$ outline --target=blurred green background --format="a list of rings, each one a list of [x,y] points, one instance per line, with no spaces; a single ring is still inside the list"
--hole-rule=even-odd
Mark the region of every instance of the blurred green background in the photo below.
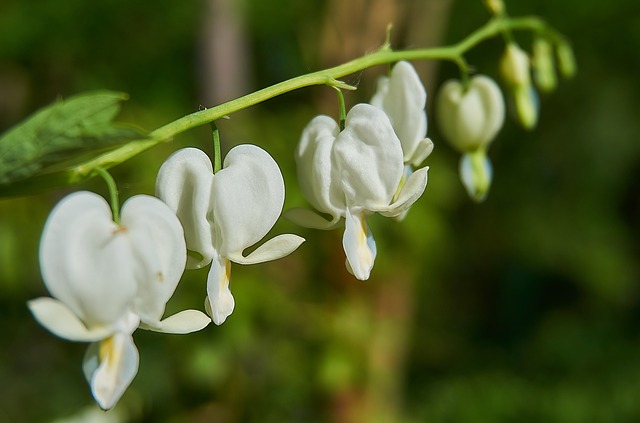
[[[640,5],[637,1],[521,0],[508,3],[511,15],[539,14],[573,41],[579,68],[576,78],[562,83],[554,94],[542,95],[539,126],[528,133],[509,120],[490,150],[495,179],[487,201],[477,206],[468,199],[457,177],[458,155],[443,142],[434,123],[428,130],[437,147],[427,162],[431,174],[426,192],[402,223],[375,216],[369,220],[378,244],[378,258],[370,281],[360,283],[345,271],[340,231],[322,232],[299,228],[282,219],[272,233],[298,232],[308,240],[297,252],[282,260],[254,266],[233,266],[232,290],[238,305],[227,322],[184,337],[136,331],[135,339],[141,355],[140,372],[115,410],[99,417],[140,422],[640,422],[640,141]],[[0,132],[58,97],[103,88],[128,92],[131,96],[120,119],[152,130],[183,115],[300,74],[338,64],[373,50],[383,42],[387,23],[394,22],[393,46],[422,48],[457,41],[489,18],[480,1],[418,0],[252,0],[166,1],[3,0],[0,4]],[[80,368],[86,345],[58,339],[38,325],[27,311],[26,300],[47,294],[38,271],[37,251],[44,220],[55,203],[69,192],[85,188],[107,195],[102,181],[90,181],[80,186],[30,197],[0,200],[0,422],[46,422],[69,417],[94,403]],[[337,115],[336,95],[327,87],[313,87],[276,98],[219,122],[224,152],[237,143],[255,143],[268,150],[280,164],[288,187],[285,208],[304,205],[296,182],[292,151],[305,124],[318,113]],[[174,150],[192,144],[211,152],[210,131],[198,127],[113,169],[123,197],[153,192],[154,177],[163,160]],[[186,272],[168,311],[203,306],[206,274],[206,269]],[[477,71],[495,76],[503,42],[496,38],[466,56]],[[439,84],[457,73],[452,64],[416,63],[429,93],[428,115]],[[371,98],[377,76],[387,69],[379,67],[345,78],[360,88],[346,96],[348,106]],[[528,47],[531,38],[525,34],[517,39]]]

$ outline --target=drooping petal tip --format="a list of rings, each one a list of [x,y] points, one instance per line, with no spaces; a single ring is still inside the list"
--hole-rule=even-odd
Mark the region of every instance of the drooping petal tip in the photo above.
[[[346,255],[347,263],[347,269],[359,280],[367,280],[373,267],[376,255],[376,248],[375,241],[367,224],[365,218],[364,213],[358,212],[347,211],[345,223],[346,227],[343,237],[343,247]]]
[[[225,258],[219,257],[213,260],[208,276],[207,283],[207,298],[205,303],[205,307],[215,325],[221,325],[233,311],[235,307],[235,301],[229,288],[230,278],[231,262]]]
[[[196,310],[184,310],[159,321],[149,322],[142,322],[140,328],[153,331],[171,334],[186,334],[198,331],[204,329],[211,322],[211,318],[203,312]]]
[[[105,326],[99,326],[89,329],[83,323],[68,307],[61,302],[52,298],[45,297],[41,297],[28,302],[28,306],[34,317],[39,323],[56,336],[73,341],[90,342],[98,341],[107,337],[113,333],[113,328]]]
[[[92,393],[99,406],[104,410],[112,409],[120,399],[134,378],[137,373],[139,364],[139,354],[130,334],[117,334],[99,343],[95,343],[90,346],[85,357],[83,368],[86,377],[90,384]]]
[[[291,234],[281,234],[265,242],[247,256],[243,256],[241,251],[229,255],[228,259],[240,264],[255,264],[278,259],[286,256],[297,249],[305,240],[305,239],[297,235]]]

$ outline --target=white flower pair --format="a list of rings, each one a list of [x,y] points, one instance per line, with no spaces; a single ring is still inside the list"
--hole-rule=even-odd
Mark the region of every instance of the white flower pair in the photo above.
[[[74,341],[91,342],[84,360],[83,368],[95,399],[103,409],[112,409],[138,372],[139,356],[131,335],[138,327],[168,333],[187,333],[203,329],[212,320],[201,311],[187,310],[161,320],[166,304],[174,292],[186,266],[196,268],[212,263],[207,284],[208,301],[206,307],[216,324],[221,324],[234,309],[234,301],[229,289],[231,261],[243,264],[258,263],[282,257],[296,249],[304,240],[296,235],[280,235],[270,240],[245,257],[242,251],[262,239],[278,219],[284,203],[284,182],[277,164],[265,151],[255,146],[241,145],[230,151],[221,170],[214,175],[210,159],[201,150],[189,148],[178,151],[165,162],[158,175],[157,190],[160,199],[143,195],[133,197],[123,204],[121,223],[114,222],[109,206],[103,198],[90,192],[79,192],[66,197],[54,208],[45,226],[40,247],[40,263],[44,281],[53,298],[39,298],[28,303],[36,319],[55,335]],[[187,258],[187,248],[199,255],[199,259]]]
[[[346,219],[343,240],[347,269],[362,281],[368,279],[376,257],[376,245],[366,220],[367,215],[377,212],[388,217],[401,217],[423,193],[427,183],[427,166],[412,173],[411,165],[418,166],[431,152],[434,144],[425,136],[427,127],[425,109],[426,93],[413,67],[408,62],[399,62],[393,69],[390,77],[381,79],[371,104],[357,104],[346,114],[345,129],[341,132],[337,122],[328,116],[317,116],[305,127],[295,154],[299,182],[303,193],[314,208],[331,216],[329,221],[306,209],[295,209],[288,212],[288,217],[301,225],[321,229],[334,228],[342,218]]]

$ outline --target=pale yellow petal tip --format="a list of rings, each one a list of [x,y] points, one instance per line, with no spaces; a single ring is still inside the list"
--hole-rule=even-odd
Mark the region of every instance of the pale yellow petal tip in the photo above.
[[[366,222],[364,213],[352,213],[348,210],[346,218],[346,226],[343,238],[343,246],[346,256],[346,266],[348,271],[360,280],[368,280],[375,261],[376,253],[376,246],[372,235]]]
[[[131,336],[127,334],[116,334],[101,343],[86,356],[84,360],[97,360],[98,365],[89,375],[91,390],[95,400],[102,409],[106,411],[114,407],[124,394],[137,373],[139,364],[139,354]]]

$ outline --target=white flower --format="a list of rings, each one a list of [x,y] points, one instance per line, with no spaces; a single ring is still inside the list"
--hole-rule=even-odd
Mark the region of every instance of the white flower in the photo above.
[[[370,101],[372,105],[381,109],[386,113],[400,141],[403,153],[404,162],[408,165],[419,166],[429,155],[433,149],[433,143],[429,138],[425,138],[427,130],[427,118],[425,110],[427,94],[414,67],[409,62],[400,61],[393,67],[390,77],[383,77],[379,78],[376,92]]]
[[[53,298],[39,298],[29,302],[29,307],[37,320],[49,330],[58,336],[74,341],[92,342],[85,356],[83,368],[95,399],[103,410],[112,408],[122,395],[137,372],[139,357],[131,335],[140,323],[150,329],[172,333],[186,333],[202,329],[211,320],[203,313],[190,309],[160,321],[166,304],[172,295],[184,270],[186,251],[182,229],[178,220],[168,207],[158,199],[148,196],[134,196],[123,204],[120,225],[113,222],[110,207],[103,198],[93,193],[84,191],[69,195],[54,208],[46,222],[40,246],[39,258],[43,280]]]
[[[453,147],[463,154],[460,161],[459,170],[460,178],[470,197],[474,200],[479,202],[485,199],[490,187],[492,178],[492,165],[487,155],[487,151],[491,143],[504,124],[505,108],[503,97],[499,87],[493,79],[483,75],[476,75],[469,80],[466,88],[458,80],[449,80],[442,86],[437,99],[437,115],[440,131]]]
[[[196,252],[199,258],[188,257],[187,268],[199,268],[212,263],[207,282],[208,308],[214,322],[219,325],[233,312],[235,301],[229,289],[231,261],[241,264],[254,264],[284,257],[296,249],[305,239],[291,234],[279,235],[266,242],[246,257],[242,254],[244,250],[260,241],[274,225],[281,213],[284,201],[284,182],[278,165],[267,152],[254,145],[240,145],[233,148],[226,156],[223,168],[214,175],[211,161],[205,153],[195,148],[185,148],[174,153],[161,167],[156,182],[156,193],[176,213],[184,228],[188,251]]]
[[[365,219],[367,215],[376,212],[388,217],[398,216],[409,208],[422,194],[427,184],[427,167],[420,169],[408,177],[400,192],[396,195],[404,170],[403,154],[400,142],[384,112],[368,104],[358,104],[347,113],[345,129],[341,132],[337,123],[327,116],[317,116],[305,128],[296,151],[298,178],[304,195],[318,211],[332,215],[332,221],[327,221],[314,213],[300,209],[291,210],[287,216],[301,225],[323,229],[333,228],[343,216],[346,226],[343,238],[343,246],[347,260],[347,268],[360,280],[368,280],[376,255],[375,242]]]
[[[470,79],[466,89],[459,80],[450,80],[444,83],[439,93],[436,106],[439,129],[452,146],[462,153],[474,151],[480,148],[487,148],[503,126],[505,115],[504,101],[500,89],[493,79],[483,75],[476,75]]]

